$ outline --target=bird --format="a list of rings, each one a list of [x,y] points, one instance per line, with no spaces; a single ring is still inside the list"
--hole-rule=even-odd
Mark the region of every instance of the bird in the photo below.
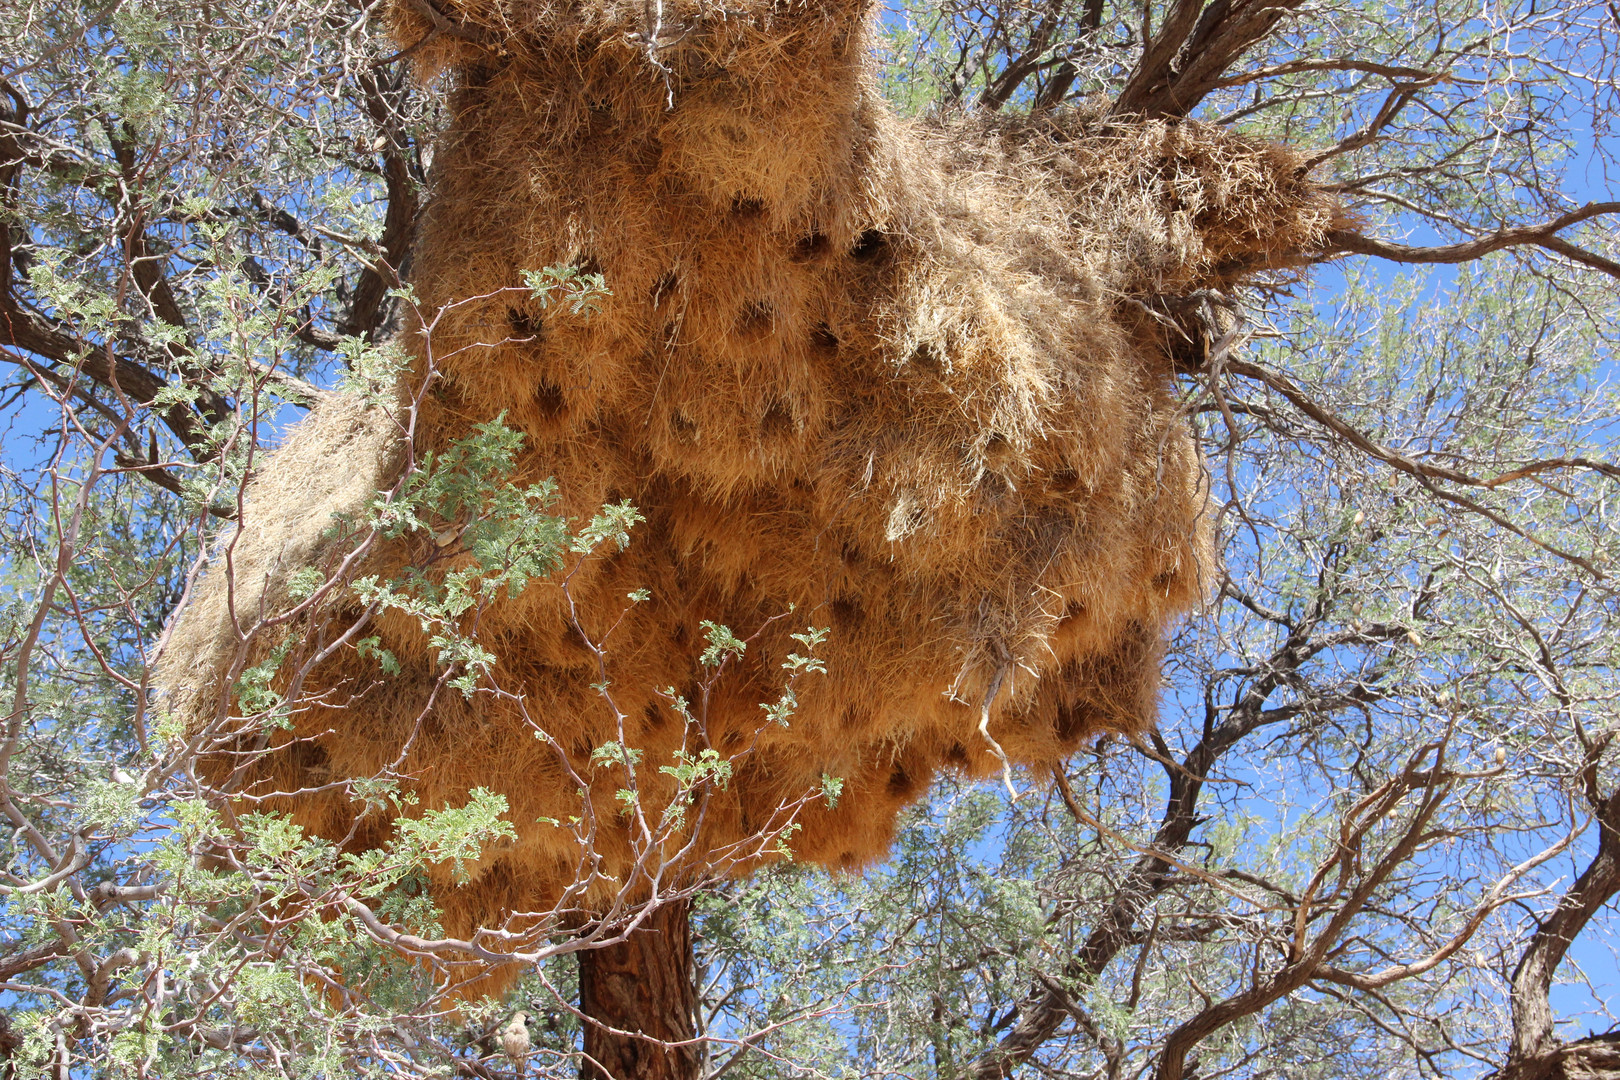
[[[499,1037],[501,1048],[508,1058],[521,1068],[531,1047],[531,1041],[527,1023],[527,1014],[520,1011],[500,1030]]]

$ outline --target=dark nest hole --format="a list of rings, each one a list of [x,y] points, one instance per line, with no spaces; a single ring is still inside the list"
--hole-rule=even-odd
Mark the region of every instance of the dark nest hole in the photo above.
[[[860,234],[850,252],[851,258],[859,263],[876,263],[888,252],[890,245],[889,237],[879,229],[869,229]]]

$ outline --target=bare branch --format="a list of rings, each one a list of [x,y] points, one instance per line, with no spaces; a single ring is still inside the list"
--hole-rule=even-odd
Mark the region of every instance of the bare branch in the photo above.
[[[1540,225],[1502,229],[1491,235],[1455,244],[1421,247],[1369,237],[1349,230],[1334,230],[1328,233],[1325,249],[1313,258],[1320,262],[1346,254],[1369,255],[1398,262],[1418,264],[1455,264],[1473,261],[1495,252],[1516,247],[1539,247],[1616,278],[1620,278],[1620,263],[1572,243],[1557,234],[1574,225],[1608,215],[1620,214],[1620,202],[1589,203]]]

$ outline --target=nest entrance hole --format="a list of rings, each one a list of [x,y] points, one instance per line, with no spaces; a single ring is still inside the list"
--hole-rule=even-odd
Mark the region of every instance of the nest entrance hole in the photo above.
[[[816,232],[808,235],[797,241],[793,247],[791,256],[795,262],[809,262],[825,256],[831,250],[831,242],[829,237],[822,233]]]
[[[536,411],[543,420],[554,421],[564,418],[568,410],[567,401],[561,387],[551,380],[546,379],[540,381],[535,388],[533,398]]]
[[[873,228],[861,233],[850,251],[851,258],[859,263],[875,263],[888,252],[890,244],[889,237],[882,230]]]
[[[769,439],[790,437],[797,429],[797,424],[791,409],[785,402],[774,398],[761,420],[760,428],[762,437]]]

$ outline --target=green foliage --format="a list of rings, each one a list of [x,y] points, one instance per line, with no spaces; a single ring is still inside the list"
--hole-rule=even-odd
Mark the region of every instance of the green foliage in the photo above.
[[[379,859],[397,858],[403,867],[450,862],[457,881],[467,881],[467,865],[478,860],[486,846],[501,839],[516,840],[516,834],[511,824],[500,819],[508,808],[505,798],[476,787],[469,794],[469,802],[462,807],[424,810],[419,817],[403,817],[395,822],[395,850],[385,849],[375,856]]]
[[[630,530],[644,519],[627,500],[616,505],[606,506],[577,531],[569,545],[569,550],[576,554],[585,555],[593,553],[600,547],[611,544],[616,550],[624,550],[630,543]],[[651,595],[647,590],[641,589],[628,594],[631,601],[640,603]]]
[[[482,424],[437,457],[429,452],[394,497],[379,497],[373,505],[369,525],[386,538],[425,532],[437,550],[426,566],[413,567],[403,579],[385,582],[372,574],[356,580],[351,588],[366,605],[407,614],[418,621],[443,665],[455,672],[448,684],[470,697],[497,658],[460,629],[472,615],[499,596],[519,596],[532,580],[558,570],[565,551],[591,550],[584,542],[606,528],[619,543],[628,543],[628,529],[638,517],[628,504],[605,511],[571,538],[566,520],[546,512],[555,499],[555,483],[548,480],[523,488],[507,483],[523,438],[498,419]],[[398,673],[398,661],[379,646],[379,639],[367,638],[358,645],[363,654],[375,653],[385,673]],[[465,555],[464,565],[441,571],[437,563]]]
[[[729,660],[739,658],[747,648],[746,642],[736,637],[730,629],[705,619],[700,625],[703,631],[707,645],[700,657],[700,661],[705,667],[719,668]]]
[[[553,304],[566,305],[572,315],[588,315],[600,310],[601,301],[611,295],[603,275],[597,272],[586,273],[574,266],[547,267],[539,271],[527,270],[522,273],[523,282],[531,291],[532,296],[545,308]]]

